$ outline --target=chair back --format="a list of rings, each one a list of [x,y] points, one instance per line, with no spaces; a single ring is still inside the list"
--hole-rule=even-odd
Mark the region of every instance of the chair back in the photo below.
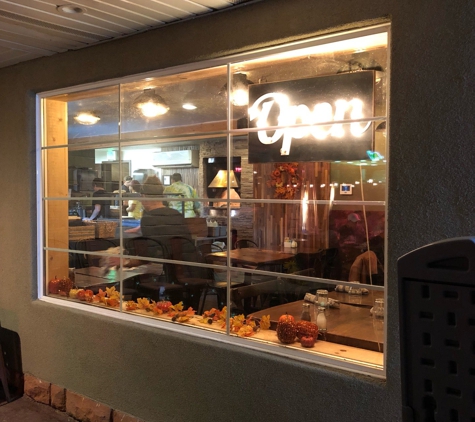
[[[203,263],[206,262],[194,244],[193,241],[186,237],[178,236],[170,238],[171,255],[171,259],[182,261]],[[206,269],[192,266],[188,266],[181,264],[170,264],[170,269],[174,277],[179,281],[180,279],[192,277],[197,278],[209,278],[209,273]]]
[[[208,255],[214,252],[223,252],[224,250],[220,246],[210,243],[204,243],[202,244],[201,244],[197,247],[199,252],[203,259],[205,259],[207,255]]]
[[[339,279],[339,257],[338,248],[329,248],[327,249],[323,249],[319,251],[316,257],[314,266],[315,272],[316,277],[332,279]]]
[[[93,252],[104,251],[108,250],[110,248],[116,248],[118,245],[111,240],[103,238],[97,239],[86,239],[77,241],[75,245],[75,249],[79,251]],[[75,258],[74,263],[75,268],[83,268],[95,266],[100,266],[101,256],[92,254],[84,253],[79,252],[75,254]]]
[[[126,239],[126,244],[125,244],[128,255],[141,257],[152,258],[167,258],[167,251],[165,245],[158,240],[153,238],[142,236]]]
[[[246,315],[273,306],[285,303],[285,283],[283,279],[277,278],[269,281],[233,288],[232,288],[230,293],[231,297],[231,312],[234,314],[243,313]]]
[[[236,241],[235,245],[235,249],[248,248],[258,248],[258,246],[253,240],[247,239],[240,239]]]
[[[126,239],[126,252],[129,256],[144,257],[143,264],[150,264],[148,267],[148,274],[142,274],[132,278],[126,284],[124,281],[124,287],[132,288],[137,286],[138,284],[147,282],[152,280],[157,281],[168,281],[169,277],[169,270],[167,266],[169,264],[163,264],[155,262],[151,263],[145,258],[161,258],[165,259],[169,258],[165,245],[158,240],[149,237],[140,236],[138,237]]]

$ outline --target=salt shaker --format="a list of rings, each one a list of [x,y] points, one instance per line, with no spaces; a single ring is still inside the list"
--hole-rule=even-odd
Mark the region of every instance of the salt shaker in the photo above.
[[[310,309],[310,305],[307,303],[303,303],[302,308],[301,320],[304,321],[311,321]]]
[[[325,314],[325,308],[321,306],[318,307],[318,312],[316,322],[319,331],[323,334],[325,334],[327,330],[327,322]]]

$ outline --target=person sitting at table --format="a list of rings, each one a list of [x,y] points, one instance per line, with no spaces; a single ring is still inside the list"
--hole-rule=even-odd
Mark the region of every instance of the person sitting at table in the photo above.
[[[149,176],[145,181],[141,187],[141,191],[143,212],[139,228],[143,236],[159,241],[166,248],[167,257],[171,256],[172,251],[170,239],[174,237],[180,237],[188,241],[192,245],[190,232],[185,222],[184,216],[178,211],[168,207],[163,195],[164,187],[157,176]],[[131,266],[136,266],[144,263],[132,260],[126,265]],[[185,249],[190,249],[187,242],[182,242],[186,244]],[[136,229],[125,230],[129,233]],[[112,264],[119,265],[118,260]]]
[[[182,261],[197,262],[199,257],[183,214],[179,211],[169,207],[163,196],[164,187],[157,176],[149,176],[142,186],[141,192],[144,199],[142,201],[144,212],[140,223],[143,236],[158,240],[166,249],[168,253],[166,257]],[[206,290],[210,280],[203,276],[203,272],[198,268],[180,264],[165,264],[165,271],[168,282],[180,284],[186,290],[185,306],[190,306],[198,310],[202,292]]]

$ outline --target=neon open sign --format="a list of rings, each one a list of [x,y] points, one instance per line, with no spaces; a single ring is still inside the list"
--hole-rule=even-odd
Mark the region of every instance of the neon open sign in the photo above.
[[[373,133],[370,122],[337,123],[326,125],[317,125],[323,122],[337,122],[348,119],[359,120],[373,116],[373,97],[374,73],[369,71],[267,84],[254,85],[250,87],[250,105],[249,114],[250,126],[258,129],[273,126],[281,127],[274,130],[261,130],[249,134],[249,162],[321,161],[365,159],[367,150],[372,148]],[[306,125],[308,126],[292,127],[296,125]]]

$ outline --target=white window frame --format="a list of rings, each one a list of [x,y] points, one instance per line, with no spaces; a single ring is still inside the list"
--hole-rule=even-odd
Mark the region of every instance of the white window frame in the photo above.
[[[266,55],[275,54],[347,39],[353,35],[357,37],[379,33],[386,32],[388,37],[388,52],[390,44],[390,24],[382,24],[363,29],[357,29],[336,34],[331,34],[286,44],[225,57],[138,74],[65,88],[56,90],[39,93],[36,97],[36,127],[37,131],[36,148],[36,156],[37,176],[36,180],[37,198],[37,279],[38,299],[45,303],[70,309],[79,310],[114,320],[132,322],[142,325],[184,334],[199,338],[211,340],[226,344],[230,344],[245,348],[306,362],[368,375],[378,378],[386,379],[386,372],[387,350],[384,351],[383,367],[376,365],[366,364],[348,359],[338,359],[333,356],[317,355],[294,349],[260,341],[252,341],[223,333],[199,329],[186,325],[176,324],[119,311],[112,311],[108,308],[89,306],[76,302],[53,298],[44,294],[45,284],[44,203],[44,196],[43,151],[48,148],[42,148],[43,131],[42,118],[43,100],[49,97],[88,89],[88,90],[116,84],[121,84],[151,77],[157,77],[225,65],[229,68],[234,63],[242,61],[255,59]],[[245,129],[230,129],[228,116],[227,137],[249,132]],[[388,53],[388,76],[390,73],[390,58]],[[385,249],[385,262],[387,262],[387,239]],[[384,287],[385,303],[388,290]],[[387,209],[387,188],[385,201]],[[387,338],[386,327],[385,323],[385,339]],[[389,93],[389,78],[387,92]],[[382,116],[387,121],[387,116]]]

